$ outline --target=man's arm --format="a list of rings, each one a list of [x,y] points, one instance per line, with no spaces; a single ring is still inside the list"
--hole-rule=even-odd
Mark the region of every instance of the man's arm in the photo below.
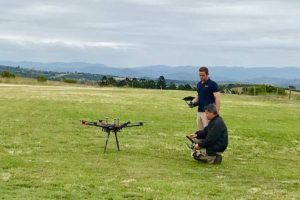
[[[199,139],[205,139],[207,137],[208,131],[208,127],[206,126],[203,130],[199,131],[196,132],[196,138]]]
[[[215,98],[215,102],[218,113],[219,113],[220,109],[220,92],[214,92],[213,94]]]
[[[194,133],[189,136],[193,138],[194,138],[194,139],[198,137],[199,135],[199,133],[200,135],[203,130],[199,130]]]
[[[214,125],[209,131],[206,138],[199,143],[199,146],[200,144],[201,148],[205,148],[210,145],[214,144],[220,137],[222,134],[222,127],[221,127],[218,125]]]

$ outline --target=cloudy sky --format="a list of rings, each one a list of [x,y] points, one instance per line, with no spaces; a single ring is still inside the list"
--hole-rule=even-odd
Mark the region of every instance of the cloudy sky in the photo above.
[[[58,61],[70,62],[79,61],[104,64],[119,67],[143,66],[147,65],[162,64],[174,66],[182,65],[235,66],[257,67],[264,66],[300,66],[300,0],[171,0],[33,0],[0,0],[0,60],[53,62]]]

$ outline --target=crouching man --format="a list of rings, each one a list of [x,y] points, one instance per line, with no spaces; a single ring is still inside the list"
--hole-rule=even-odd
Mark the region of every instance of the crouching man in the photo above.
[[[194,141],[192,156],[195,159],[199,161],[206,162],[212,164],[220,164],[222,160],[222,154],[226,149],[228,145],[228,135],[227,128],[222,118],[218,114],[215,104],[210,104],[205,107],[205,113],[209,121],[208,126],[205,127],[204,130],[201,130],[191,135]]]

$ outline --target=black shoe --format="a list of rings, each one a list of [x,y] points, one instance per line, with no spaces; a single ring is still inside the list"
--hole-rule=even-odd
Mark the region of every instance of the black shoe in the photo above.
[[[222,160],[222,155],[216,155],[216,157],[213,163],[214,164],[221,164]]]
[[[195,150],[192,154],[192,157],[196,160],[202,163],[207,163],[207,160],[203,160],[199,158],[201,158],[201,154],[200,156]]]
[[[199,154],[198,156],[196,151],[193,151],[195,152],[191,152],[193,153],[191,154],[194,159],[199,161],[200,159],[199,158]]]

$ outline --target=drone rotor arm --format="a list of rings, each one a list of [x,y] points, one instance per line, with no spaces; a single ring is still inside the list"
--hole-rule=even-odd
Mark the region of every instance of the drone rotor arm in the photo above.
[[[136,123],[132,123],[126,126],[126,127],[130,127],[143,126],[144,122],[134,122]]]
[[[119,126],[120,129],[127,127],[128,127],[128,125],[132,122],[128,121],[120,125]]]
[[[102,123],[99,124],[99,122],[93,122],[89,121],[81,120],[81,124],[91,126],[93,126],[105,128],[106,126]]]

